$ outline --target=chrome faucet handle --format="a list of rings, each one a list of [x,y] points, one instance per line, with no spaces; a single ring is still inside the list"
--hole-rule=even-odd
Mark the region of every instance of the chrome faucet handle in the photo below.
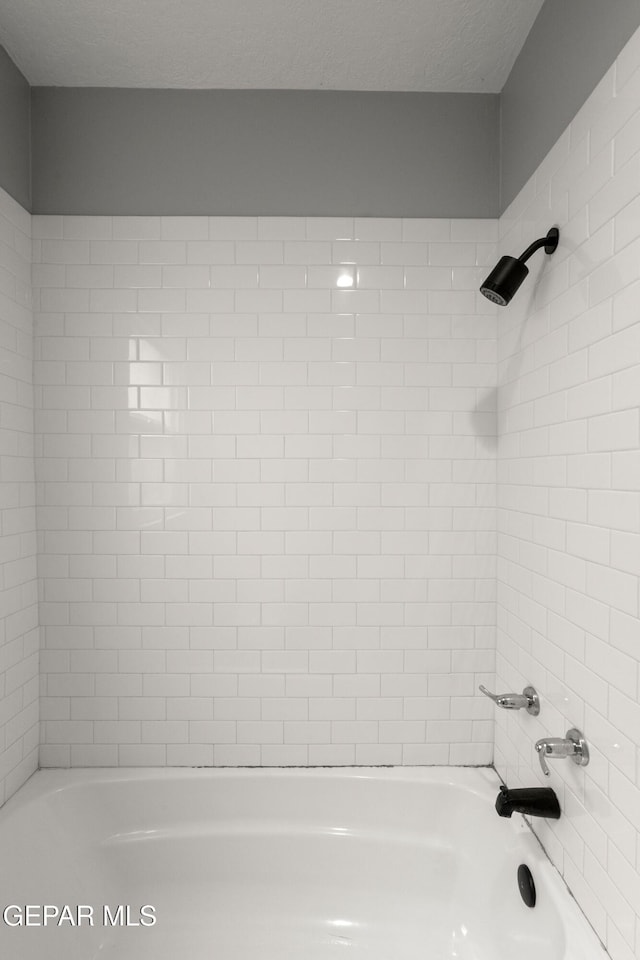
[[[522,694],[513,693],[495,694],[489,691],[484,685],[480,684],[479,687],[480,691],[496,703],[497,706],[503,709],[512,710],[526,709],[528,713],[534,716],[538,715],[540,711],[540,705],[538,696],[536,690],[531,686],[525,687]]]
[[[535,749],[538,753],[540,764],[543,772],[546,777],[550,776],[550,771],[546,761],[546,757],[557,758],[566,756],[566,742],[563,738],[551,737],[539,739],[535,744]]]
[[[565,738],[549,737],[538,740],[535,744],[535,749],[538,754],[542,770],[545,776],[549,776],[550,772],[546,759],[571,758],[576,765],[586,766],[589,762],[589,751],[587,743],[579,729],[573,728],[568,730]]]

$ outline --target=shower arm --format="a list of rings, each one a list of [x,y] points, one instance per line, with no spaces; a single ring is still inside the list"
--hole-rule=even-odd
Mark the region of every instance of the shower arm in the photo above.
[[[540,238],[532,243],[523,253],[518,259],[523,264],[539,249],[545,247],[545,253],[550,254],[554,252],[557,247],[559,239],[559,232],[557,228],[551,228],[545,237]]]
[[[546,237],[537,240],[530,245],[523,253],[518,259],[520,262],[525,263],[537,250],[546,245],[548,241]]]

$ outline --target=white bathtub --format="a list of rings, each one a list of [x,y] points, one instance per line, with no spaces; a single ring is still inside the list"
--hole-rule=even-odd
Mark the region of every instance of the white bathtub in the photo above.
[[[0,810],[1,908],[10,924],[19,922],[30,904],[30,925],[12,926],[0,918],[0,957],[4,960],[326,960],[341,957],[372,960],[593,960],[604,956],[596,938],[520,816],[501,820],[493,809],[499,781],[492,770],[436,768],[354,769],[332,770],[41,771]],[[531,868],[537,888],[537,906],[528,909],[518,893],[516,871],[523,861]],[[140,906],[155,907],[155,926],[103,926],[105,904],[117,922],[126,920],[118,905],[129,906],[129,922],[140,922]],[[79,927],[53,916],[66,905],[87,907]],[[43,906],[49,906],[47,926],[43,926]]]

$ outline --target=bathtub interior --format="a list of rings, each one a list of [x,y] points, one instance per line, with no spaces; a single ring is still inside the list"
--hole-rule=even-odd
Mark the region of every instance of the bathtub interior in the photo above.
[[[92,904],[99,915],[103,904],[130,904],[134,915],[143,903],[156,906],[156,927],[104,928],[97,919],[95,927],[0,929],[0,954],[27,960],[88,960],[94,958],[185,960],[302,957],[319,960],[344,953],[373,960],[512,960],[576,960],[593,956],[595,940],[521,817],[501,821],[492,808],[499,780],[492,770],[365,770],[343,771],[106,771],[89,776],[80,772],[45,771],[37,774],[0,814],[0,848],[11,867],[11,903]],[[519,863],[526,862],[534,874],[538,896],[535,910],[525,906],[518,891],[516,876]]]

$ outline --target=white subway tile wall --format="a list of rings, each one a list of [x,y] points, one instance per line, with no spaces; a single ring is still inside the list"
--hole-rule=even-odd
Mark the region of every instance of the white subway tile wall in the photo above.
[[[476,292],[486,266],[496,255],[497,221],[267,218],[33,217],[36,313],[37,473],[42,578],[42,765],[213,764],[483,764],[493,760],[492,705],[476,693],[479,681],[491,682],[495,666],[496,309]]]
[[[35,483],[33,461],[33,323],[31,297],[31,217],[7,194],[0,189],[0,679],[0,805],[15,792],[38,766],[38,646]]]
[[[560,247],[549,261],[541,254],[531,263],[533,275],[510,306],[499,314],[498,595],[497,686],[514,690],[532,682],[541,693],[541,716],[499,713],[496,734],[496,765],[510,786],[551,785],[559,795],[564,814],[560,821],[533,821],[534,829],[615,960],[640,958],[640,626],[638,600],[640,565],[640,58],[640,31],[625,49],[501,221],[501,250],[514,255],[556,223],[561,229]],[[572,725],[582,729],[591,749],[591,764],[584,769],[566,761],[552,761],[549,781],[542,774],[532,745],[539,736],[563,736]]]

